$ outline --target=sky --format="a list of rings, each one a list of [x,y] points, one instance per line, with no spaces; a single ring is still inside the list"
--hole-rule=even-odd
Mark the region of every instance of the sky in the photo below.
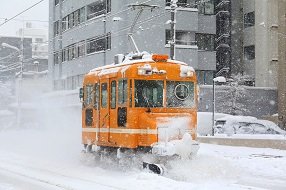
[[[39,4],[28,11],[19,16],[12,21],[11,21],[0,27],[0,36],[16,36],[16,31],[23,27],[23,20],[37,20],[32,22],[32,27],[37,28],[43,28],[48,27],[49,9],[49,0],[45,0]],[[14,16],[36,3],[40,1],[41,0],[3,0],[1,1],[0,12],[0,23],[3,23],[5,20],[5,18],[10,18]],[[44,22],[38,22],[40,21],[46,21]]]

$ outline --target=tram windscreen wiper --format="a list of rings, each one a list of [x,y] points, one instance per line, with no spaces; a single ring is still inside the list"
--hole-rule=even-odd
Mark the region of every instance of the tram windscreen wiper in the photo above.
[[[151,112],[151,108],[150,103],[147,97],[143,95],[144,101],[146,102],[148,110],[147,108],[147,112]],[[154,108],[154,105],[153,106]]]

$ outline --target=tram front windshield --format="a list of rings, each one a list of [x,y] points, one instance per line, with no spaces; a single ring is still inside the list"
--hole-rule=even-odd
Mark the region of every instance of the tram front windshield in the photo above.
[[[159,80],[135,80],[135,107],[163,107],[163,90],[164,82]]]
[[[135,80],[135,107],[163,107],[163,97],[164,81],[158,80]],[[195,103],[194,98],[194,83],[189,81],[167,81],[166,84],[166,106],[174,108],[190,108],[194,107]]]

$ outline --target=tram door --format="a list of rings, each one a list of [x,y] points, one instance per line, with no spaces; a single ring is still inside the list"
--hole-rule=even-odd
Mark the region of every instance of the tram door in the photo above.
[[[109,142],[110,124],[109,101],[109,89],[109,79],[105,79],[100,81],[100,127],[99,125],[100,130],[99,137],[99,141],[103,143],[107,143]]]

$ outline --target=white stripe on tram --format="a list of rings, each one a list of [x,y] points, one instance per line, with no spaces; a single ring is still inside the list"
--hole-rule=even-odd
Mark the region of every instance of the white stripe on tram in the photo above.
[[[82,131],[85,132],[96,132],[109,133],[107,132],[111,133],[124,134],[153,134],[157,135],[158,133],[157,129],[126,129],[110,128],[82,128]]]

